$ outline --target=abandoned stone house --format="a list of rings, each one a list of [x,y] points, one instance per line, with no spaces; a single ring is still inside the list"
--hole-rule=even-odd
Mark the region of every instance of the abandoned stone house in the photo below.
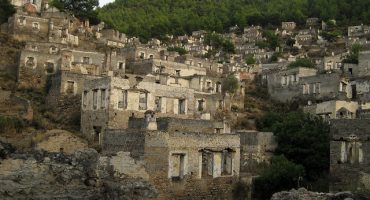
[[[128,39],[126,35],[125,34],[113,29],[104,29],[104,28],[102,29],[97,31],[96,34],[97,39],[105,45],[109,47],[122,48],[128,43]]]
[[[111,129],[107,130],[103,137],[103,148],[107,153],[121,151],[130,153],[130,157],[135,160],[135,166],[128,166],[125,168],[139,168],[141,172],[141,176],[157,187],[159,193],[158,199],[213,199],[217,198],[226,199],[231,199],[232,195],[232,184],[238,180],[240,164],[240,144],[239,135],[227,132],[215,133],[213,128],[221,126],[214,122],[203,120],[181,120],[174,118],[156,118],[150,113],[144,118],[131,118],[129,124],[132,126],[127,129]],[[120,162],[112,165],[115,170],[122,168]]]
[[[16,7],[22,7],[27,4],[30,4],[34,6],[37,12],[40,12],[42,8],[42,6],[44,2],[44,0],[11,0],[10,3]]]
[[[336,73],[329,74],[319,74],[315,76],[311,76],[305,77],[300,80],[300,84],[302,85],[302,90],[301,88],[303,98],[314,101],[315,100],[331,100],[329,99],[346,100],[353,99],[352,90],[352,86],[349,79],[340,75]]]
[[[288,69],[284,70],[280,70],[267,74],[267,81],[268,91],[271,97],[276,100],[283,101],[288,101],[302,94],[303,87],[301,84],[301,79],[304,77],[315,76],[317,73],[317,69],[299,67],[299,68]]]
[[[348,29],[348,35],[349,39],[358,38],[359,38],[370,35],[370,26],[362,25],[358,25],[360,26],[349,26]]]
[[[16,13],[11,17],[9,18],[7,23],[2,24],[1,28],[1,32],[10,34],[15,38],[19,40],[26,41],[38,41],[43,40],[43,41],[47,40],[49,31],[49,19],[47,19],[22,13]]]
[[[281,28],[284,30],[289,31],[293,31],[296,27],[296,23],[294,22],[282,22]]]
[[[61,58],[60,51],[64,46],[59,44],[44,42],[28,42],[25,47],[21,52],[19,60],[18,73],[18,81],[20,87],[29,87],[42,88],[45,84],[47,75],[55,74],[59,69],[59,63]]]
[[[296,43],[299,45],[310,45],[317,40],[317,34],[315,29],[308,29],[304,30],[299,30],[297,35],[295,37]]]
[[[41,14],[25,12],[18,10],[13,16],[8,19],[8,22],[1,25],[1,32],[6,33],[12,35],[15,39],[23,41],[39,41],[56,43],[67,44],[71,46],[79,46],[79,37],[75,34],[71,33],[78,33],[78,29],[81,28],[81,24],[79,20],[67,14],[58,11],[46,12],[46,11]]]
[[[335,55],[327,56],[323,57],[323,60],[322,65],[319,65],[319,71],[324,72],[329,72],[327,71],[334,72],[341,72],[343,69],[343,65],[342,60],[344,59],[345,55],[343,54],[339,54]]]
[[[262,33],[262,27],[260,26],[250,26],[252,27],[248,27],[244,28],[244,32],[242,36],[244,42],[253,43],[263,40]]]
[[[359,53],[359,64],[353,70],[353,75],[356,77],[362,77],[369,76],[370,74],[370,51],[363,51]]]
[[[312,105],[305,106],[303,110],[304,110],[304,112],[319,116],[326,120],[333,119],[353,119],[357,118],[357,111],[359,110],[360,106],[358,102],[354,101],[348,101],[333,100],[329,101],[326,101]]]
[[[81,131],[91,140],[101,144],[104,152],[116,152],[121,151],[130,153],[131,158],[136,159],[135,163],[142,163],[141,169],[144,178],[155,185],[159,192],[159,198],[221,198],[231,199],[232,185],[239,175],[240,159],[240,144],[239,135],[231,134],[230,125],[226,122],[219,122],[211,120],[202,120],[210,118],[202,109],[216,105],[214,102],[210,103],[198,99],[194,89],[164,85],[155,83],[155,77],[134,75],[127,74],[125,78],[108,77],[86,82],[82,97]],[[121,168],[118,164],[112,167]]]
[[[361,78],[356,78],[356,79],[351,81],[352,89],[353,92],[352,92],[354,96],[359,102],[364,103],[370,102],[370,81],[368,77],[359,77]]]
[[[74,49],[65,48],[65,45],[57,44],[58,43],[29,42],[24,50],[22,50],[20,58],[18,78],[20,86],[37,88],[39,89],[44,87],[46,79],[51,75],[56,74],[61,71],[66,71],[82,75],[80,76],[87,75],[100,76],[107,75],[110,73],[119,72],[124,73],[125,69],[125,58],[119,54],[106,54],[98,52],[94,52],[82,51]],[[77,87],[82,88],[82,84]],[[74,94],[79,94],[75,92],[71,92]],[[61,84],[67,84],[66,82]]]
[[[240,136],[240,177],[246,177],[250,176],[257,175],[258,171],[263,164],[269,163],[270,160],[277,146],[277,143],[274,134],[270,132],[262,132],[252,131],[238,130],[237,132]]]
[[[82,108],[82,132],[89,137],[95,134],[94,127],[98,127],[99,130],[104,130],[108,128],[128,128],[128,118],[132,115],[142,117],[147,110],[155,111],[159,117],[175,117],[187,119],[214,119],[215,114],[223,109],[228,108],[235,104],[235,99],[231,99],[228,95],[225,96],[221,94],[221,82],[217,87],[220,92],[210,93],[209,89],[202,91],[202,84],[206,87],[212,87],[207,83],[213,83],[209,76],[204,82],[202,77],[194,77],[193,84],[198,87],[186,87],[157,83],[155,77],[151,76],[145,76],[131,75],[127,74],[125,78],[111,77],[107,77],[96,80],[86,82],[83,93]]]
[[[319,26],[320,22],[319,24],[319,18],[315,18],[315,17],[313,18],[307,18],[306,21],[306,26],[309,27],[315,27]]]
[[[351,191],[365,194],[369,194],[370,190],[370,168],[368,167],[370,163],[370,142],[369,123],[367,119],[342,119],[338,120],[331,120],[331,131],[330,154],[330,174],[331,178],[330,187],[330,192]]]
[[[159,115],[168,116],[176,116],[184,118],[192,117],[194,113],[194,90],[186,88],[169,86],[157,84],[143,80],[138,80],[133,83],[126,79],[111,77],[104,78],[85,83],[82,102],[82,110],[81,123],[85,125],[82,128],[82,132],[90,138],[95,134],[94,129],[104,130],[108,128],[128,128],[128,118],[132,115],[143,117],[144,113],[148,110],[158,111]]]
[[[159,48],[150,48],[149,46],[141,45],[136,45],[132,47],[127,47],[122,49],[121,51],[125,54],[127,63],[134,62],[142,60],[151,59],[160,59],[160,53],[158,49]]]
[[[267,75],[268,91],[273,99],[281,101],[290,101],[294,99],[300,99],[315,102],[313,101],[342,100],[356,99],[355,89],[349,78],[338,73],[317,74],[317,70],[309,68],[297,68],[295,69],[281,70]]]

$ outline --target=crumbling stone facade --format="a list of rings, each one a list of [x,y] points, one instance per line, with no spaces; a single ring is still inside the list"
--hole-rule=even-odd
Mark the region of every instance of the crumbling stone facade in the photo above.
[[[276,147],[277,147],[277,143],[274,135],[270,132],[244,131],[236,131],[240,136],[240,157],[241,155],[240,164],[240,173],[250,176],[256,175],[261,166],[268,164],[271,157],[272,157]]]
[[[354,69],[354,76],[358,77],[362,77],[370,75],[370,51],[364,51],[359,53],[359,63],[357,67],[357,68]]]
[[[370,174],[370,168],[368,167],[370,163],[370,137],[368,120],[362,119],[350,120],[346,120],[331,120],[330,163],[330,174],[331,178],[330,189],[331,192],[346,191],[352,191],[365,194],[369,194],[370,190],[370,184],[369,180]]]
[[[180,130],[174,130],[170,127],[175,127],[180,125],[170,119],[157,119],[150,117],[140,119],[142,123],[141,129],[125,129],[107,130],[103,137],[103,149],[107,151],[121,151],[130,152],[131,156],[140,162],[144,161],[145,165],[145,170],[148,175],[148,179],[150,183],[154,184],[159,191],[159,199],[177,198],[186,199],[231,199],[233,183],[237,181],[239,176],[240,146],[239,135],[235,134],[224,134],[214,133],[211,127],[208,131],[204,128],[198,132],[193,132],[195,129],[191,127],[193,123],[186,125],[182,124]],[[192,121],[197,123],[207,125],[209,121]],[[153,130],[153,123],[157,123],[158,130]],[[163,126],[164,121],[167,125]]]
[[[299,96],[301,93],[301,81],[303,77],[314,76],[316,75],[317,71],[316,69],[304,68],[299,67],[301,68],[288,69],[288,70],[279,71],[275,73],[271,73],[267,75],[268,86],[268,90],[271,97],[274,99],[281,101],[287,101],[291,100],[295,97]]]

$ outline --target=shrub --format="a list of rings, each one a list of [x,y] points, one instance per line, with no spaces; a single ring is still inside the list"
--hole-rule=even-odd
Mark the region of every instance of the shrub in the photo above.
[[[307,58],[299,58],[301,59],[298,59],[294,62],[290,63],[292,64],[289,64],[288,68],[306,67],[307,68],[315,68],[315,64],[312,62],[313,61]]]
[[[177,52],[181,55],[185,55],[187,52],[184,48],[180,47],[171,47],[167,48],[168,51],[172,51]]]
[[[304,175],[305,171],[303,166],[295,164],[287,159],[283,156],[274,156],[271,161],[271,166],[264,171],[263,171],[261,176],[256,179],[254,183],[254,189],[253,193],[254,199],[260,199],[262,200],[271,198],[272,194],[283,190],[287,190],[296,187]]]
[[[6,132],[14,130],[18,133],[23,132],[21,131],[25,128],[26,124],[22,119],[20,119],[17,117],[0,116],[0,131],[2,132]]]

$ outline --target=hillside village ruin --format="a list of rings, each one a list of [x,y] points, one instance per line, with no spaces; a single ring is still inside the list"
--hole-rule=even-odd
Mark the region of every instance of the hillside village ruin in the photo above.
[[[282,49],[271,51],[257,47],[256,42],[265,40],[262,34],[263,27],[253,26],[240,30],[236,26],[222,36],[231,40],[235,44],[236,54],[226,55],[219,52],[212,60],[203,56],[214,47],[203,44],[207,31],[196,31],[189,35],[173,37],[170,44],[163,44],[155,38],[144,44],[140,43],[139,38],[129,37],[101,23],[97,25],[90,25],[88,21],[81,21],[48,5],[48,0],[11,0],[12,4],[18,7],[17,12],[6,23],[1,25],[1,32],[26,43],[20,54],[16,71],[18,87],[23,89],[42,90],[49,85],[47,103],[65,112],[78,111],[81,117],[81,132],[90,142],[100,146],[105,157],[102,161],[120,173],[147,180],[158,189],[159,199],[194,198],[203,199],[216,198],[229,199],[232,194],[232,184],[241,179],[252,184],[256,166],[269,161],[277,144],[272,133],[259,132],[252,130],[235,130],[232,121],[243,117],[246,82],[261,76],[261,84],[265,84],[272,99],[283,102],[300,101],[306,112],[323,117],[331,123],[330,171],[333,178],[329,188],[334,192],[352,189],[354,184],[361,190],[370,190],[370,123],[370,50],[370,26],[362,25],[348,28],[348,36],[337,41],[338,44],[331,44],[318,35],[326,25],[316,18],[308,18],[306,28],[299,29],[294,22],[284,22],[275,34],[283,38],[294,37],[297,55],[285,54],[276,62],[270,62],[271,57]],[[343,58],[349,53],[350,47],[355,43],[362,44],[365,50],[359,53],[359,64],[342,63]],[[304,56],[315,61],[316,68],[295,67],[290,69],[289,64]],[[223,83],[230,76],[234,76],[240,84],[234,94],[224,90]],[[169,51],[167,47],[182,47],[188,54],[182,55],[174,51]],[[32,119],[32,110],[26,101],[25,119]],[[245,59],[252,54],[256,64],[246,64]],[[232,112],[233,119],[224,115],[225,111]],[[4,90],[0,90],[1,95],[8,93]],[[241,31],[241,35],[235,34],[236,30]],[[351,179],[346,178],[350,173]]]

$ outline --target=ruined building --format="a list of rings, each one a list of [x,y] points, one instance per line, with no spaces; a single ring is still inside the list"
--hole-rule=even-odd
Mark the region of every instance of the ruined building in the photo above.
[[[330,174],[332,178],[330,186],[330,191],[332,192],[347,191],[360,192],[365,194],[370,192],[370,173],[369,169],[370,159],[369,155],[370,149],[370,135],[368,126],[369,126],[368,120],[363,119],[347,120],[344,119],[340,120],[331,120],[331,132],[330,155]]]

